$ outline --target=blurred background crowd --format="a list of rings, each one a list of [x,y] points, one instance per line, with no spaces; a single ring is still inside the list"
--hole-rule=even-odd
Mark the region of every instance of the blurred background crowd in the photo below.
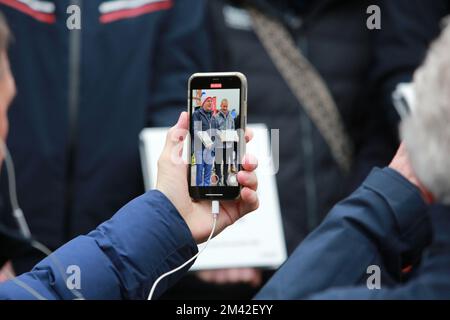
[[[450,13],[450,1],[398,0],[394,1],[336,0],[158,0],[45,0],[0,0],[0,10],[6,18],[14,37],[8,51],[17,89],[17,96],[9,112],[10,130],[7,142],[16,165],[18,195],[34,236],[53,250],[78,235],[86,233],[111,216],[127,202],[144,192],[139,154],[139,133],[144,127],[171,126],[186,107],[187,80],[193,72],[240,71],[248,78],[248,123],[264,123],[269,128],[280,129],[280,166],[276,177],[288,254],[318,225],[334,204],[354,190],[374,167],[387,165],[398,146],[398,114],[393,104],[392,95],[398,84],[410,82],[414,72],[422,62],[429,45],[439,33],[442,18]],[[243,268],[191,273],[165,295],[165,299],[220,298],[244,299],[252,297],[270,276],[272,271]],[[270,49],[261,19],[273,22],[286,33],[281,42],[293,44],[300,63],[292,67],[293,72],[316,74],[315,79],[324,85],[319,93],[316,86],[306,86],[301,98],[293,92],[295,85],[283,71],[283,62],[276,59]],[[31,250],[18,256],[10,263],[16,274],[28,271],[44,257]],[[3,224],[15,226],[9,207],[4,171],[1,178],[0,219]],[[315,115],[307,95],[328,95],[333,112]],[[367,29],[367,8],[374,3],[381,7],[381,30]],[[66,8],[73,4],[81,8],[81,29],[68,30]],[[346,162],[340,161],[339,150],[349,150]],[[337,142],[329,136],[341,136],[345,138]],[[196,98],[201,106],[202,92]]]

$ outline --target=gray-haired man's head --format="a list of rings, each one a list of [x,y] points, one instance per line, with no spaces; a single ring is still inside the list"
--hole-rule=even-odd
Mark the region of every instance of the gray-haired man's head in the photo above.
[[[417,176],[424,186],[435,196],[437,201],[446,204],[450,204],[450,25],[448,24],[439,37],[431,46],[424,64],[415,72],[414,83],[415,100],[413,113],[404,120],[401,125],[401,135],[404,141],[410,157],[412,165]]]

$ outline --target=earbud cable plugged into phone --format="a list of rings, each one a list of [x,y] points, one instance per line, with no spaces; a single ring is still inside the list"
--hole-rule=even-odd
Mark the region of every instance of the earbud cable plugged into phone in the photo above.
[[[212,208],[211,212],[213,216],[213,222],[211,232],[203,248],[195,255],[184,263],[178,267],[160,276],[154,283],[148,296],[148,300],[152,300],[155,290],[160,281],[172,274],[177,272],[185,267],[193,261],[205,250],[213,236],[215,232],[218,217],[220,209],[220,205],[218,200],[213,200],[212,203]]]

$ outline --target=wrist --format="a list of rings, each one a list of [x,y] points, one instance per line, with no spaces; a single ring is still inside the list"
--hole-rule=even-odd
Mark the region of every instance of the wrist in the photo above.
[[[187,217],[183,217],[190,231],[193,238],[197,244],[201,243],[206,239],[200,235],[198,231],[198,226],[195,220],[189,215],[185,216]]]
[[[418,189],[422,197],[427,204],[432,204],[434,201],[434,197],[431,192],[428,191],[421,183],[414,173],[410,170],[405,170],[403,166],[396,166],[394,162],[389,165],[389,168],[395,171],[406,179],[407,181]]]
[[[156,185],[156,189],[164,195],[177,211],[187,226],[192,236],[196,243],[201,243],[203,239],[197,230],[198,230],[198,226],[195,218],[188,212],[192,211],[187,207],[189,205],[184,205],[176,201],[176,194],[172,194],[169,190],[166,190],[162,185]]]

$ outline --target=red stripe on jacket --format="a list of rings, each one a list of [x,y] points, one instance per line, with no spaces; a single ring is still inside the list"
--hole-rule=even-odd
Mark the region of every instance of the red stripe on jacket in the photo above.
[[[41,22],[51,24],[55,23],[56,19],[56,17],[54,14],[46,13],[41,12],[34,10],[25,4],[17,1],[15,0],[0,0],[0,3],[13,8],[26,14]]]
[[[104,14],[100,16],[100,23],[108,23],[116,21],[122,19],[134,17],[148,13],[156,11],[170,9],[173,5],[172,1],[163,1],[156,3],[152,3],[136,8],[130,9],[126,9],[114,12]]]

